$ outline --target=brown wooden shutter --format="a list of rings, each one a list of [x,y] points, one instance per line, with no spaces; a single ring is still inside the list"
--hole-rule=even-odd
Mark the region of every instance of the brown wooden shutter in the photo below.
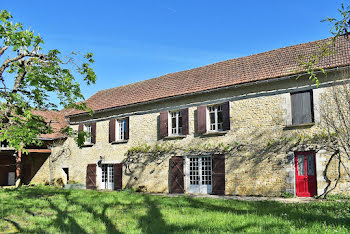
[[[198,134],[202,134],[206,133],[207,129],[205,128],[207,127],[206,120],[206,113],[207,107],[205,106],[198,106],[197,109],[197,120],[198,130]]]
[[[299,92],[295,93],[291,93],[292,113],[292,124],[294,125],[310,123],[314,122],[313,107],[312,90],[308,90],[308,91]]]
[[[189,133],[189,111],[187,107],[186,109],[182,109],[181,111],[182,119],[182,134],[184,135],[188,135]]]
[[[83,127],[84,125],[83,124],[79,124],[78,128],[78,132],[79,132],[83,131]]]
[[[96,144],[96,122],[93,122],[91,125],[91,142],[92,144]]]
[[[184,193],[184,174],[183,172],[184,158],[175,156],[170,159],[170,168],[171,177],[170,184],[170,193]]]
[[[86,188],[89,189],[95,189],[97,188],[96,183],[96,164],[89,164],[87,165],[86,180]]]
[[[223,112],[223,130],[225,131],[230,130],[230,113],[229,102],[226,102],[222,104],[223,110],[222,108]]]
[[[218,155],[213,155],[213,169],[212,173],[213,177],[213,182],[212,193],[215,194],[220,195],[224,195],[225,193],[225,156],[221,154],[216,154]]]
[[[120,163],[118,164],[114,164],[114,190],[121,190],[122,188],[122,164]]]
[[[116,120],[115,119],[111,119],[109,122],[109,143],[114,142],[115,140],[115,124]]]
[[[168,112],[166,111],[161,111],[160,114],[160,138],[164,138],[164,137],[168,136]]]
[[[125,140],[129,140],[129,117],[127,117],[125,118],[126,122],[126,126],[125,129],[126,127],[125,132]]]

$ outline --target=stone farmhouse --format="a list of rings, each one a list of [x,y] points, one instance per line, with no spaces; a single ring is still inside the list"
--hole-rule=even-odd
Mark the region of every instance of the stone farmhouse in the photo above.
[[[335,44],[335,53],[322,59],[318,65],[327,71],[327,75],[319,73],[321,84],[317,87],[299,67],[301,59],[318,52],[319,45],[330,39],[291,46],[249,56],[225,61],[189,70],[169,74],[159,77],[123,86],[100,91],[85,101],[95,111],[92,116],[87,112],[73,110],[59,113],[61,124],[68,124],[75,130],[88,132],[89,134],[83,147],[79,148],[73,138],[59,135],[47,137],[46,147],[50,147],[50,152],[38,157],[32,153],[25,158],[39,161],[40,167],[33,161],[30,176],[23,180],[27,183],[44,183],[50,180],[60,180],[64,183],[82,183],[89,189],[102,189],[117,190],[130,187],[141,191],[165,193],[195,193],[210,194],[280,196],[286,192],[302,197],[322,194],[327,185],[327,178],[332,180],[336,173],[335,169],[325,176],[326,161],[332,154],[323,148],[321,143],[316,140],[305,141],[300,139],[311,139],[322,131],[322,104],[333,87],[346,78],[350,63],[350,42],[344,37],[339,37]],[[349,193],[350,177],[344,175],[334,193]],[[3,176],[15,170],[11,168]]]

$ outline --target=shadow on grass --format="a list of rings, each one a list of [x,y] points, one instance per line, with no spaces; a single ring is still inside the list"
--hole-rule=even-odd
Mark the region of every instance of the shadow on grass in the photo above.
[[[248,202],[246,201],[236,201],[237,203],[241,203],[249,207],[246,209],[238,209],[230,207],[224,206],[220,206],[201,201],[202,200],[190,197],[183,197],[188,203],[191,208],[200,209],[199,213],[200,212],[211,211],[217,212],[232,213],[239,215],[243,215],[252,214],[262,216],[272,216],[284,219],[293,222],[294,225],[299,228],[304,228],[306,225],[316,223],[320,224],[324,224],[332,226],[343,226],[350,230],[350,217],[345,216],[336,218],[329,215],[325,212],[321,214],[317,214],[311,210],[312,204],[295,204],[294,206],[291,204],[286,204],[277,202],[265,201]],[[340,210],[335,208],[327,207],[327,209],[332,210]],[[345,207],[350,205],[350,204],[344,204]],[[314,209],[317,209],[317,205],[315,205]]]
[[[215,232],[245,232],[255,230],[270,232],[278,230],[289,232],[294,225],[296,230],[311,226],[315,224],[350,229],[350,214],[341,215],[337,213],[344,208],[349,207],[349,203],[324,203],[320,202],[304,204],[286,204],[277,202],[265,201],[250,202],[246,201],[209,199],[186,197],[163,197],[148,195],[109,192],[109,193],[85,191],[76,191],[57,189],[38,188],[9,191],[9,198],[5,202],[5,209],[4,220],[16,226],[11,216],[14,209],[20,209],[28,215],[35,217],[43,214],[47,215],[47,211],[42,212],[37,209],[48,208],[54,215],[48,222],[57,232],[86,233],[87,227],[81,225],[79,218],[73,214],[87,213],[92,220],[88,223],[89,227],[93,227],[92,221],[97,221],[96,225],[102,225],[105,233],[123,233],[117,227],[117,222],[132,218],[136,221],[137,231],[144,233],[198,232],[202,233]],[[17,226],[18,232],[48,232],[38,227],[28,230],[24,227]],[[243,223],[235,222],[235,215],[247,216],[248,220]],[[113,215],[108,216],[108,209],[113,209],[117,206],[124,210],[119,213],[114,211]],[[172,219],[170,212],[176,212],[177,217],[183,218],[184,222]],[[226,217],[224,221],[217,225],[215,223],[215,217]],[[45,201],[44,205],[33,208],[31,202],[35,204]],[[209,217],[213,219],[211,224],[204,221]],[[77,210],[71,213],[69,208],[74,206]],[[271,222],[264,222],[265,219],[274,218]],[[201,213],[205,219],[201,220]],[[60,205],[63,200],[64,206]],[[38,220],[34,219],[34,223]]]

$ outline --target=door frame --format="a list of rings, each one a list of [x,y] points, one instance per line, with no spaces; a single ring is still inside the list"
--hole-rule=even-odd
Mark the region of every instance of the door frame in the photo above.
[[[294,154],[294,163],[293,161],[294,167],[295,186],[295,195],[298,197],[310,197],[314,196],[318,194],[317,177],[317,170],[316,155],[317,157],[316,151],[312,150],[308,150],[310,151],[295,151]],[[313,155],[314,171],[314,176],[315,190],[313,195],[311,194],[310,193],[308,189],[308,193],[306,193],[302,195],[298,195],[298,191],[297,174],[297,166],[298,168],[297,161],[299,159],[297,159],[299,155],[303,155],[305,156],[309,155],[311,154]],[[305,169],[306,177],[307,175],[307,167],[306,165]],[[304,160],[304,165],[305,163],[305,158]]]

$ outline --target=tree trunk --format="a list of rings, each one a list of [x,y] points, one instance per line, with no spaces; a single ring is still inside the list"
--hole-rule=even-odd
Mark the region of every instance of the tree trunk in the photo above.
[[[16,156],[16,182],[15,184],[16,188],[20,187],[22,184],[22,178],[21,180],[22,174],[22,154],[21,150],[19,151],[18,152]]]

